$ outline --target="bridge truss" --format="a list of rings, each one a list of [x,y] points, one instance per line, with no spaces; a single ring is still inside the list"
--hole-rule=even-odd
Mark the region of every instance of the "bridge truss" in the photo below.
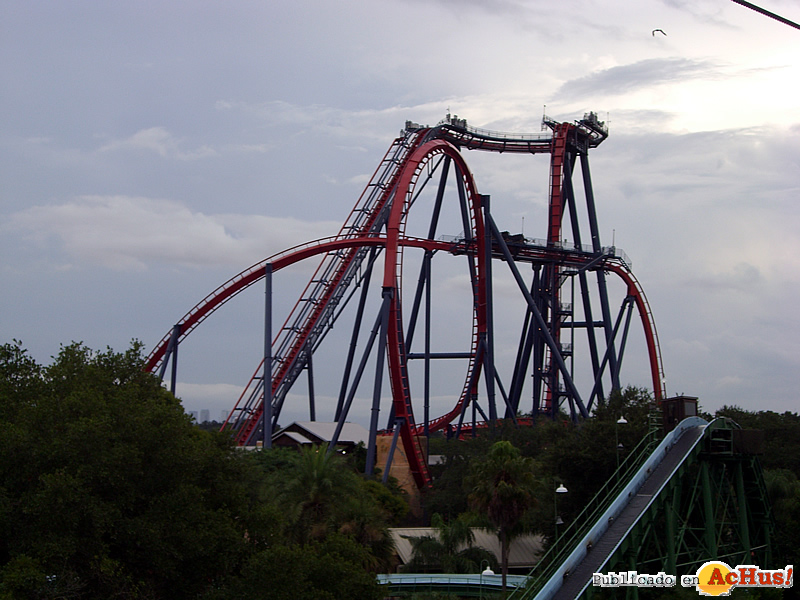
[[[705,562],[716,559],[732,565],[749,564],[772,564],[771,541],[775,525],[759,459],[736,435],[741,428],[732,421],[722,418],[707,422],[698,417],[688,417],[650,453],[646,447],[641,454],[644,460],[639,467],[634,456],[630,465],[621,465],[620,470],[637,471],[632,475],[620,472],[620,483],[611,489],[602,491],[567,529],[563,542],[554,546],[530,574],[526,586],[521,586],[509,598],[547,600],[590,598],[597,589],[592,584],[592,574],[636,570],[641,573],[665,573],[677,576],[694,575]],[[621,596],[638,598],[637,587],[623,589]]]
[[[178,346],[199,324],[242,291],[260,282],[266,291],[263,358],[225,423],[240,445],[271,444],[272,434],[298,380],[306,371],[309,418],[316,421],[318,386],[314,378],[314,363],[339,361],[341,377],[325,398],[334,398],[335,444],[357,396],[371,396],[367,473],[375,469],[378,435],[392,435],[384,477],[400,441],[417,487],[428,484],[425,437],[446,428],[452,435],[530,410],[533,419],[566,411],[576,421],[589,415],[594,405],[623,383],[622,365],[634,309],[638,312],[656,401],[664,397],[661,357],[652,312],[623,252],[601,243],[587,152],[604,141],[608,131],[592,112],[572,124],[543,119],[543,134],[510,134],[480,130],[451,115],[432,128],[408,122],[400,137],[394,140],[337,236],[300,245],[265,259],[225,282],[195,306],[159,341],[148,358],[147,368],[164,378],[171,362],[171,385],[176,388]],[[550,155],[546,238],[534,239],[501,230],[492,217],[490,196],[480,194],[462,151],[467,150],[512,154]],[[280,327],[274,328],[273,295],[281,290],[274,277],[282,268],[321,256],[316,271]],[[498,260],[506,264],[505,282],[514,288],[520,324],[516,352],[496,339],[495,316],[508,317],[509,308],[500,307],[494,290]],[[463,293],[434,296],[440,271],[452,281],[464,281]],[[324,354],[334,323],[349,322],[349,343],[339,340]],[[430,414],[439,397],[451,398],[451,407],[437,417]],[[390,397],[386,427],[379,424],[387,379]],[[364,378],[374,360],[371,394]],[[376,313],[371,330],[363,322],[372,309]],[[461,365],[461,378],[455,376],[453,365]],[[461,231],[459,235],[443,236],[441,231]],[[609,275],[620,291],[614,295]]]
[[[727,419],[716,419],[709,423],[698,417],[689,417],[683,421],[659,443],[655,430],[651,432],[618,468],[617,472],[573,520],[526,577],[518,575],[508,583],[514,590],[506,597],[510,600],[571,600],[598,597],[638,598],[638,587],[630,586],[609,590],[593,585],[593,574],[629,572],[656,574],[662,572],[676,577],[676,587],[682,587],[680,576],[695,575],[705,562],[715,560],[731,565],[772,565],[771,542],[775,525],[758,457],[736,432],[742,432],[738,425]],[[391,574],[380,576],[379,580],[392,596],[402,597],[421,592],[483,597],[496,590],[497,581],[472,575]]]

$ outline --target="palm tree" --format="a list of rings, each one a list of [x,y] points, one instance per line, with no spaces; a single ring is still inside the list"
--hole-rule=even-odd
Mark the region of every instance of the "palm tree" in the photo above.
[[[478,571],[483,560],[488,561],[491,565],[496,566],[496,559],[491,552],[483,548],[474,546],[475,538],[474,533],[464,515],[448,523],[436,512],[431,519],[431,524],[435,531],[435,535],[415,536],[403,536],[411,541],[413,554],[412,560],[407,563],[403,570],[410,573],[419,572],[425,573],[435,571],[446,573],[473,573]]]
[[[518,526],[526,512],[536,504],[535,494],[536,482],[534,475],[534,463],[532,459],[521,456],[518,450],[508,441],[499,441],[492,445],[485,460],[477,463],[468,480],[472,490],[469,496],[470,503],[473,509],[486,516],[495,528],[501,545],[502,586],[505,591],[508,569],[508,558],[511,539],[520,532]]]
[[[336,519],[335,515],[357,488],[357,477],[348,470],[337,453],[327,453],[327,446],[305,447],[301,450],[297,466],[292,477],[285,482],[280,498],[287,510],[294,540],[301,544],[316,540],[324,539]]]
[[[392,565],[394,554],[394,546],[389,530],[389,515],[377,502],[370,491],[366,482],[336,453],[329,453],[326,445],[302,448],[290,478],[285,479],[279,499],[287,515],[289,537],[300,545],[316,542],[321,542],[336,533],[345,535],[369,551],[369,562],[362,565],[373,572],[388,571]]]
[[[364,568],[375,573],[389,573],[396,564],[394,542],[389,530],[389,515],[375,500],[366,486],[366,481],[361,480],[358,493],[351,496],[346,503],[340,507],[339,514],[334,524],[337,528],[338,532],[351,538],[369,551],[370,562],[363,564]]]

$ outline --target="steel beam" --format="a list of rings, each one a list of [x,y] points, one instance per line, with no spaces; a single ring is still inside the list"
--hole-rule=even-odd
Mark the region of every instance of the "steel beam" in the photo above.
[[[389,315],[393,292],[391,288],[384,288],[382,307],[380,317],[380,326],[379,343],[376,358],[376,362],[369,435],[365,472],[366,476],[372,476],[376,457],[376,439],[378,428],[378,421],[380,409],[381,388],[384,372],[384,362],[386,351],[386,342],[389,323]]]
[[[262,421],[263,437],[263,448],[272,448],[272,369],[273,363],[272,358],[272,344],[273,338],[272,323],[273,301],[273,270],[270,262],[265,267],[265,316],[263,373],[262,377],[263,387],[263,401],[264,405]]]
[[[377,252],[377,248],[372,248],[369,262],[366,270],[362,278],[361,284],[362,288],[356,313],[347,358],[345,363],[339,397],[334,417],[334,421],[338,421],[344,405],[352,367],[363,318],[364,310],[369,290],[369,283],[371,279],[375,256]]]
[[[571,394],[578,406],[581,416],[587,418],[589,414],[572,379],[561,355],[561,351],[550,332],[548,326],[537,307],[523,280],[508,248],[491,216],[487,219],[491,231],[497,240],[505,257],[507,263],[535,318],[542,331],[542,335],[558,365]]]

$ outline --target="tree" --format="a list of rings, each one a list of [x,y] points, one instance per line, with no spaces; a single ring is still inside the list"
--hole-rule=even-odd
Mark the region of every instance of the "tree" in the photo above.
[[[616,422],[620,417],[624,417],[630,427],[626,427],[627,435],[635,434],[640,438],[648,431],[648,418],[651,411],[655,409],[653,397],[647,389],[628,385],[624,390],[618,389],[613,389],[607,399],[599,399],[594,411],[594,416],[596,421],[611,423]]]
[[[431,486],[423,490],[423,502],[429,514],[439,513],[446,521],[453,521],[460,514],[469,511],[467,481],[473,459],[486,454],[491,443],[486,436],[480,435],[476,438],[447,440],[441,437],[432,437],[430,441],[430,454],[442,456],[438,464],[429,466],[432,479]]]
[[[327,452],[327,446],[308,446],[301,449],[293,477],[284,478],[280,496],[281,502],[292,509],[290,516],[293,540],[301,544],[316,540],[324,539],[330,529],[334,527],[338,511],[356,491],[358,483],[355,474],[346,468],[339,454]]]
[[[519,451],[509,441],[499,441],[492,445],[485,460],[476,463],[469,479],[472,491],[469,496],[472,507],[480,513],[486,515],[496,529],[501,546],[502,585],[505,590],[508,570],[508,559],[510,543],[514,536],[521,532],[517,528],[526,512],[534,506],[537,483],[534,477],[534,463],[532,459],[521,456]]]
[[[647,390],[630,386],[622,390],[613,390],[607,399],[598,403],[592,418],[585,421],[578,427],[569,426],[563,427],[548,449],[539,459],[544,472],[564,483],[571,492],[559,499],[559,510],[566,521],[585,500],[592,498],[603,485],[614,479],[618,460],[621,465],[648,432],[648,417],[652,404],[652,398]],[[617,424],[619,417],[625,417],[626,423]],[[552,504],[553,497],[551,492],[549,497]],[[548,529],[552,531],[552,524]]]
[[[234,452],[226,438],[197,430],[178,402],[153,376],[145,372],[138,342],[124,353],[94,352],[77,343],[64,347],[49,367],[38,366],[17,343],[0,347],[0,579],[0,598],[172,598],[197,597],[209,586],[227,577],[248,552],[248,546],[270,535],[277,517],[257,501],[258,472],[247,458]]]
[[[305,545],[279,545],[262,550],[249,557],[238,576],[234,577],[225,585],[211,592],[204,600],[238,600],[244,598],[259,598],[265,600],[283,600],[289,598],[300,600],[337,600],[343,598],[355,600],[379,600],[383,595],[375,577],[361,567],[368,551],[348,537],[334,534],[323,541],[318,541]]]
[[[764,453],[760,459],[765,469],[790,469],[800,478],[800,415],[791,412],[777,413],[773,411],[757,411],[751,412],[735,406],[724,406],[716,412],[716,416],[730,418],[743,428],[763,430],[764,434]]]
[[[374,480],[366,480],[354,470],[351,464],[335,452],[329,453],[325,445],[303,447],[299,453],[294,450],[261,452],[259,460],[270,475],[271,486],[277,491],[277,499],[286,516],[286,535],[289,542],[303,546],[324,541],[331,535],[342,534],[350,538],[368,552],[363,557],[363,568],[372,572],[387,572],[394,564],[394,547],[388,527],[392,514],[389,510],[401,511],[388,489]]]
[[[63,347],[50,366],[38,365],[17,342],[0,346],[0,600],[86,599],[223,600],[254,595],[275,583],[271,597],[378,599],[380,592],[373,572],[390,570],[393,554],[385,506],[400,514],[403,507],[355,473],[338,455],[308,450],[302,454],[292,451],[242,452],[234,448],[228,435],[200,430],[156,377],[145,372],[140,343],[123,353],[95,352],[78,343]]]
[[[765,470],[764,477],[772,505],[776,526],[772,542],[773,555],[777,562],[792,563],[797,554],[797,549],[800,544],[800,478],[800,415],[791,412],[777,413],[773,411],[748,411],[735,406],[724,406],[716,412],[716,416],[730,418],[744,428],[762,430],[764,434],[764,446],[763,453],[759,458]]]
[[[482,561],[485,560],[496,569],[497,563],[495,556],[486,549],[474,546],[475,538],[474,533],[466,516],[462,515],[448,523],[438,513],[431,516],[431,523],[436,535],[414,536],[408,537],[412,544],[413,557],[403,568],[403,572],[416,573],[440,572],[445,573],[474,573],[479,571]]]

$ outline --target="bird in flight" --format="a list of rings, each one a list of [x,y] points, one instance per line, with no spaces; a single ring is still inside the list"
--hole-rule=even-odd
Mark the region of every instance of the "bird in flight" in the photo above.
[[[668,35],[661,29],[655,29],[652,31],[652,35],[655,36],[656,32],[659,32],[665,36]]]

